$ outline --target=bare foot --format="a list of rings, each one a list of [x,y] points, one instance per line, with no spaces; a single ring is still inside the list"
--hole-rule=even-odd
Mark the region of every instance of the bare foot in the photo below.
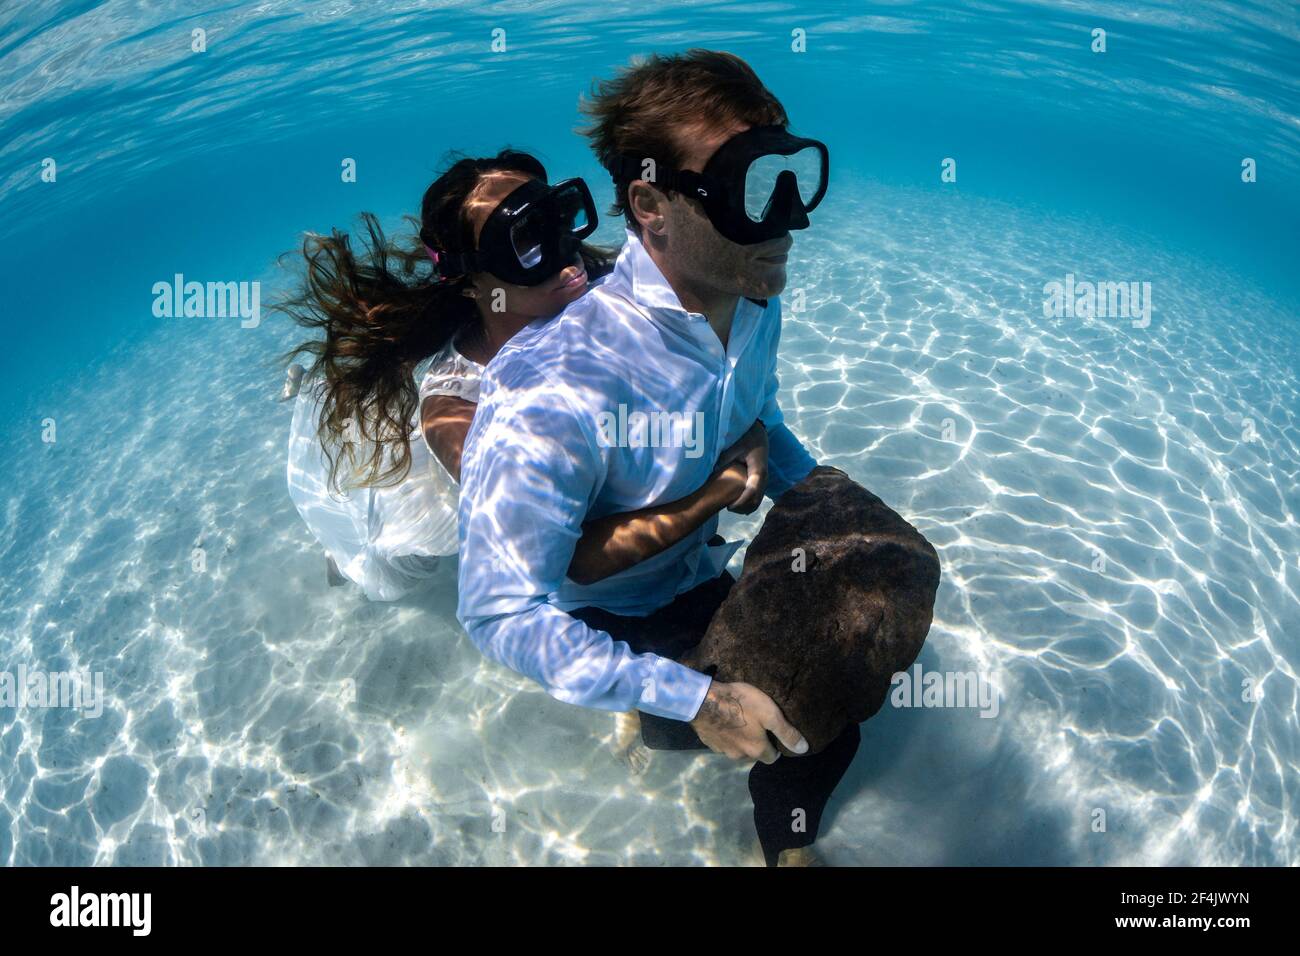
[[[816,867],[829,865],[816,851],[813,846],[794,848],[779,851],[777,867]],[[753,865],[763,867],[767,865],[760,841],[756,837],[751,847],[751,861]]]
[[[640,775],[647,767],[651,756],[650,751],[640,741],[641,726],[638,712],[634,711],[617,714],[617,718],[613,749],[616,757],[627,766],[632,776]]]
[[[818,867],[827,866],[826,862],[816,851],[812,846],[789,849],[781,851],[778,857],[778,867]]]

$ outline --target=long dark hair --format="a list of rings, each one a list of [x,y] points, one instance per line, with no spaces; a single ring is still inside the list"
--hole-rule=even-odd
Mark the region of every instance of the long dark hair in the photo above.
[[[307,233],[301,249],[306,271],[298,291],[272,306],[305,327],[323,333],[298,345],[283,357],[286,364],[301,356],[312,356],[303,385],[321,374],[326,392],[320,408],[318,435],[330,468],[329,487],[342,491],[340,468],[345,458],[349,463],[349,486],[397,484],[408,474],[411,462],[409,440],[419,401],[414,369],[424,359],[438,351],[462,329],[481,321],[475,302],[463,294],[470,277],[438,275],[424,247],[440,252],[474,251],[473,227],[466,213],[466,201],[485,174],[501,171],[517,172],[546,181],[546,170],[534,156],[507,148],[491,158],[458,158],[430,185],[423,196],[420,219],[405,217],[419,231],[405,246],[387,238],[373,213],[361,213],[360,251],[354,251],[349,235],[334,228],[329,236]],[[609,253],[584,245],[582,255],[592,280],[610,270]]]

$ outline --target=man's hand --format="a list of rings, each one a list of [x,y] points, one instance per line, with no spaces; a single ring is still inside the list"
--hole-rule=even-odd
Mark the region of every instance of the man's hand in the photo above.
[[[743,464],[746,470],[745,488],[738,498],[729,506],[728,510],[740,514],[751,514],[761,503],[768,479],[768,440],[766,428],[760,421],[756,421],[740,439],[720,455],[714,474],[726,469],[734,463]]]
[[[702,742],[712,750],[738,760],[758,760],[770,765],[780,756],[766,734],[770,730],[786,748],[796,754],[806,753],[808,746],[802,735],[786,721],[780,710],[770,697],[756,687],[743,682],[723,683],[714,680],[696,717],[690,722]]]

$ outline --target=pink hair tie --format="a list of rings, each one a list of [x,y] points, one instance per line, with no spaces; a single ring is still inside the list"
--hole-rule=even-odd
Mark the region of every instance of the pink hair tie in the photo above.
[[[442,284],[453,282],[457,277],[444,275],[440,260],[440,254],[426,243],[423,243],[425,249],[434,266],[437,273],[435,282]]]

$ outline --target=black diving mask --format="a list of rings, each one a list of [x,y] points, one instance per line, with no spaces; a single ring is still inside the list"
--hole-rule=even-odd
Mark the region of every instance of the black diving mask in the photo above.
[[[511,284],[522,286],[540,285],[577,261],[582,241],[596,229],[598,221],[595,205],[587,186],[581,178],[573,178],[551,186],[535,178],[522,184],[506,196],[488,217],[481,231],[477,250],[471,253],[438,253],[439,270],[449,275],[487,272]]]
[[[719,147],[701,172],[657,169],[657,176],[648,176],[640,158],[624,155],[612,171],[617,179],[643,178],[662,187],[698,199],[716,230],[732,242],[744,245],[761,243],[810,226],[807,214],[817,207],[826,193],[830,158],[824,142],[794,136],[781,126],[761,126],[741,132]]]

